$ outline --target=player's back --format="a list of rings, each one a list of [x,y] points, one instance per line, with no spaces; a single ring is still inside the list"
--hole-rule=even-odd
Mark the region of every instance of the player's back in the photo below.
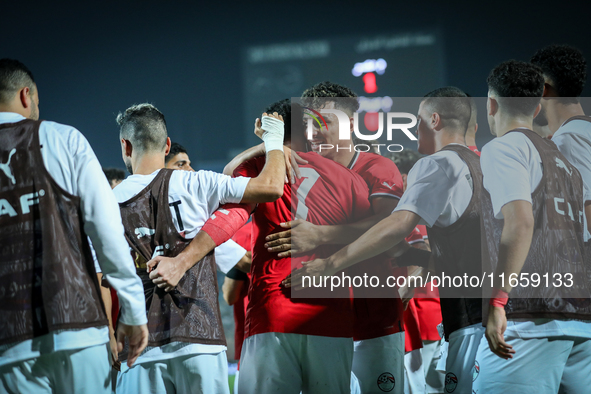
[[[292,258],[278,258],[276,253],[269,253],[264,246],[266,235],[282,230],[280,223],[293,220],[296,216],[318,225],[331,225],[353,223],[370,215],[369,195],[367,186],[361,177],[340,165],[315,153],[303,153],[299,155],[309,163],[299,166],[303,176],[294,185],[286,184],[282,198],[272,203],[259,204],[253,215],[253,254],[252,279],[249,294],[250,301],[246,327],[247,336],[265,332],[286,332],[313,335],[336,336],[352,336],[349,323],[351,308],[348,288],[337,289],[331,294],[332,298],[291,298],[290,290],[281,286],[281,281],[290,274],[292,267],[301,266],[301,261],[308,261],[318,257],[327,257],[338,250],[340,246],[322,246],[303,256]],[[256,176],[264,167],[265,157],[259,157],[244,163],[235,171],[235,175],[246,176]]]

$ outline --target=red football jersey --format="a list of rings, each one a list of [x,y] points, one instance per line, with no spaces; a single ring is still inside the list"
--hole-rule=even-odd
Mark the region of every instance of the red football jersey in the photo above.
[[[389,294],[383,294],[381,298],[363,298],[358,294],[368,289],[354,288],[355,325],[354,340],[362,340],[380,337],[403,331],[403,306],[398,294],[397,288],[389,288],[383,290],[389,290]],[[395,164],[390,160],[382,156],[373,153],[357,152],[348,167],[360,175],[366,183],[370,191],[370,198],[381,196],[400,198],[403,193],[403,183],[401,174]],[[368,261],[350,267],[346,273],[350,275],[374,275],[379,277],[383,280],[392,274],[390,259],[383,254]]]
[[[242,295],[233,306],[233,310],[235,325],[234,343],[235,345],[235,359],[240,360],[242,346],[244,338],[244,332],[246,309],[248,305],[248,287],[250,280],[246,280],[246,287],[243,287]],[[251,238],[252,230],[252,222],[247,222],[241,229],[236,232],[232,238],[233,240],[248,251],[252,251],[252,242]],[[250,279],[250,274],[248,274],[248,275]]]
[[[481,155],[481,153],[478,149],[477,146],[469,146],[467,147],[479,156]]]
[[[251,269],[251,281],[245,327],[245,337],[266,332],[276,332],[335,337],[351,337],[353,333],[353,312],[348,288],[337,289],[332,293],[335,298],[291,298],[291,289],[284,288],[281,283],[290,273],[293,266],[300,267],[302,261],[328,257],[340,249],[338,245],[322,246],[314,250],[314,254],[309,254],[295,258],[278,258],[276,253],[269,253],[264,246],[266,235],[284,230],[278,224],[294,219],[294,214],[316,225],[329,225],[353,223],[370,215],[369,195],[367,187],[360,177],[342,166],[315,153],[298,153],[308,164],[299,166],[303,177],[294,185],[285,184],[283,196],[275,202],[259,204],[253,214],[253,265]],[[256,176],[261,172],[265,162],[265,157],[258,157],[245,162],[235,170],[234,176]]]

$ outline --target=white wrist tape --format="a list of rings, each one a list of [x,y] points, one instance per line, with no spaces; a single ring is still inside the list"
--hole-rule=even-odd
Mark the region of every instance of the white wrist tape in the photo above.
[[[262,128],[264,132],[262,136],[262,140],[264,141],[266,153],[273,150],[279,150],[283,151],[284,127],[284,123],[278,119],[268,116],[263,116],[262,121]]]

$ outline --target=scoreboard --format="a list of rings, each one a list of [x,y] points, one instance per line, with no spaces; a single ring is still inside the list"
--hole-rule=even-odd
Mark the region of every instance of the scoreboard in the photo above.
[[[417,113],[419,100],[399,98],[417,98],[438,87],[445,86],[445,72],[441,34],[437,30],[312,40],[303,42],[285,43],[246,47],[243,52],[243,69],[245,124],[250,126],[269,104],[285,98],[299,97],[305,89],[319,82],[328,81],[346,85],[360,96],[360,127],[372,131],[371,118],[364,119],[364,113],[386,112],[391,111]],[[416,150],[416,143],[401,135],[397,143]],[[259,142],[249,129],[244,143],[249,146]]]

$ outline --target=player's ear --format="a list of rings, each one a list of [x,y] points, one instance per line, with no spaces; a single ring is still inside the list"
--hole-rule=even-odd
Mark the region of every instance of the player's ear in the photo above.
[[[167,156],[169,154],[171,146],[171,141],[169,137],[167,137],[166,145],[165,150],[165,156]]]
[[[433,130],[440,130],[442,127],[442,120],[440,114],[439,114],[436,112],[434,112],[431,117],[431,125]]]
[[[18,96],[21,104],[25,109],[31,107],[33,98],[32,97],[31,92],[29,87],[23,87],[19,92]]]
[[[540,113],[541,109],[541,104],[542,103],[538,104],[534,112],[534,118]]]
[[[487,101],[487,105],[488,115],[494,117],[498,111],[498,104],[497,100],[489,96]]]
[[[131,143],[129,140],[125,139],[121,139],[122,151],[124,157],[132,157],[133,148]]]

